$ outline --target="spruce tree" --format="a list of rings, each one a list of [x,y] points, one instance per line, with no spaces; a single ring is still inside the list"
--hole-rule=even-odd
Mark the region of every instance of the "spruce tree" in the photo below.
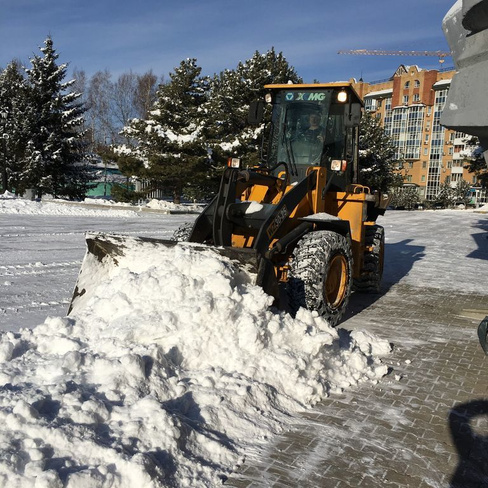
[[[403,179],[400,174],[395,173],[395,166],[398,162],[395,156],[397,150],[391,140],[377,120],[367,113],[361,120],[359,142],[359,157],[360,179],[361,184],[368,186],[374,190],[385,192],[394,188],[402,185]]]
[[[483,153],[483,149],[479,144],[479,139],[476,137],[470,137],[465,140],[467,147],[471,152],[470,157],[464,158],[465,167],[469,173],[473,173],[477,178],[479,186],[480,185],[484,188],[488,188],[488,166]]]
[[[2,191],[14,191],[21,194],[26,189],[22,187],[23,170],[22,163],[24,153],[28,140],[30,126],[27,122],[32,117],[32,110],[29,106],[28,89],[26,82],[22,74],[19,63],[12,61],[0,74],[0,144],[1,158],[0,162]]]
[[[82,94],[67,91],[74,81],[64,82],[67,70],[67,64],[57,64],[58,55],[54,49],[52,40],[49,36],[41,49],[43,56],[35,56],[31,61],[32,67],[26,71],[30,89],[30,103],[34,111],[34,117],[31,121],[31,137],[28,143],[25,161],[25,184],[35,189],[39,197],[45,194],[78,198],[84,195],[88,186],[89,176],[84,159],[84,147],[81,130],[84,108],[78,100]]]
[[[210,144],[216,161],[222,163],[229,156],[238,156],[244,159],[246,165],[256,164],[260,163],[260,144],[264,127],[257,128],[248,125],[247,118],[250,104],[254,101],[263,100],[266,91],[264,85],[275,83],[300,83],[301,81],[294,68],[290,66],[283,54],[277,52],[272,48],[264,54],[256,51],[250,60],[239,63],[235,70],[225,70],[211,79],[211,95],[208,102],[207,111],[209,115],[207,123]]]
[[[136,148],[129,154],[144,162],[144,169],[140,169],[136,176],[144,178],[152,183],[151,189],[161,188],[172,194],[175,202],[179,202],[182,194],[189,197],[202,197],[206,191],[206,178],[209,162],[203,124],[204,114],[202,108],[207,96],[207,79],[201,76],[201,69],[197,64],[195,59],[186,59],[170,75],[170,81],[158,88],[156,104],[149,113],[147,120],[133,120],[123,131],[124,135],[136,141]],[[128,167],[134,168],[138,166],[133,162]]]

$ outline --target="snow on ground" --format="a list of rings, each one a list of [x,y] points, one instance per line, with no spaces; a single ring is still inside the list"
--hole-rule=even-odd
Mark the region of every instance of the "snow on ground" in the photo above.
[[[488,294],[488,213],[459,210],[439,210],[435,211],[389,211],[379,221],[385,228],[386,243],[385,282],[395,283],[400,281],[408,285],[471,293]]]
[[[122,232],[131,236],[169,237],[177,225],[194,217],[113,211],[117,216],[102,211],[51,204],[57,208],[47,216],[48,204],[0,198],[0,235],[0,314],[2,332],[0,339],[0,416],[4,427],[0,433],[0,485],[32,487],[218,486],[250,449],[258,449],[283,428],[290,416],[332,392],[365,381],[379,381],[388,368],[380,359],[391,350],[387,341],[361,331],[351,333],[331,328],[323,320],[304,310],[295,318],[270,310],[270,298],[252,283],[252,277],[212,251],[201,252],[190,245],[177,245],[154,256],[140,240],[131,237],[117,267],[108,267],[87,255],[79,284],[95,275],[99,284],[74,302],[72,314],[59,313],[69,300],[84,249],[84,231]],[[488,215],[461,211],[389,212],[380,221],[386,228],[385,284],[401,281],[416,286],[485,292],[488,267]],[[45,306],[36,308],[31,304],[39,294]]]
[[[182,204],[177,204],[167,201],[153,199],[143,204],[135,206],[128,203],[115,202],[112,200],[100,198],[87,198],[82,202],[75,202],[66,200],[54,199],[46,199],[42,201],[33,201],[17,198],[9,192],[0,195],[0,213],[7,214],[11,214],[54,215],[71,215],[75,216],[86,215],[93,216],[102,214],[120,218],[131,217],[136,212],[140,212],[148,209],[153,210],[157,210],[162,212],[189,213],[201,211],[203,205],[186,203]],[[94,210],[93,206],[99,207],[99,210]]]

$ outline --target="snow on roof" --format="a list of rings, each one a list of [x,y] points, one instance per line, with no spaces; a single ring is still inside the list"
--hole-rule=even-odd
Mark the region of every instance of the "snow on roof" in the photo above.
[[[379,97],[390,94],[394,91],[393,90],[392,88],[388,88],[388,89],[381,90],[373,92],[367,93],[369,94],[364,95],[364,98],[371,97]]]
[[[438,87],[443,87],[447,86],[451,84],[452,79],[443,79],[445,80],[440,80],[435,83],[434,83],[433,87],[434,89]]]

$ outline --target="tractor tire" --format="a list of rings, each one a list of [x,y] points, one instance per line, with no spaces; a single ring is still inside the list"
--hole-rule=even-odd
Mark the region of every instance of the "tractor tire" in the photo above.
[[[352,285],[352,254],[349,239],[333,231],[315,231],[307,234],[299,241],[293,253],[288,274],[288,286],[289,300],[292,313],[296,313],[300,307],[315,311],[321,316],[328,320],[331,326],[336,326],[340,321],[349,301]]]
[[[193,227],[194,223],[192,222],[188,222],[184,224],[183,224],[174,231],[173,235],[171,240],[179,242],[184,242],[189,240]]]
[[[366,250],[364,254],[362,267],[360,276],[354,280],[354,290],[363,293],[379,293],[382,279],[384,263],[384,228],[379,225],[368,225],[365,229],[365,242]]]

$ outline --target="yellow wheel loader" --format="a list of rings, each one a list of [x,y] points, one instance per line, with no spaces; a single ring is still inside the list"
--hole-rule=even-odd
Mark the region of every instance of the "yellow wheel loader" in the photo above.
[[[301,307],[316,311],[336,326],[343,314],[353,287],[359,291],[379,291],[383,266],[384,244],[383,228],[375,224],[377,217],[385,212],[387,197],[360,184],[358,161],[359,125],[363,104],[350,83],[325,84],[304,84],[268,85],[266,99],[251,105],[249,121],[257,125],[262,123],[263,113],[270,113],[271,119],[266,126],[266,157],[261,165],[248,168],[239,158],[231,158],[223,174],[218,194],[198,217],[192,227],[177,232],[176,239],[199,243],[254,267],[257,283],[269,294],[273,296],[278,307],[294,314]],[[88,253],[95,254],[100,261],[111,255],[123,252],[123,239],[99,235],[88,238]],[[173,242],[151,240],[152,245],[177,245]],[[73,301],[86,290],[78,285]]]

